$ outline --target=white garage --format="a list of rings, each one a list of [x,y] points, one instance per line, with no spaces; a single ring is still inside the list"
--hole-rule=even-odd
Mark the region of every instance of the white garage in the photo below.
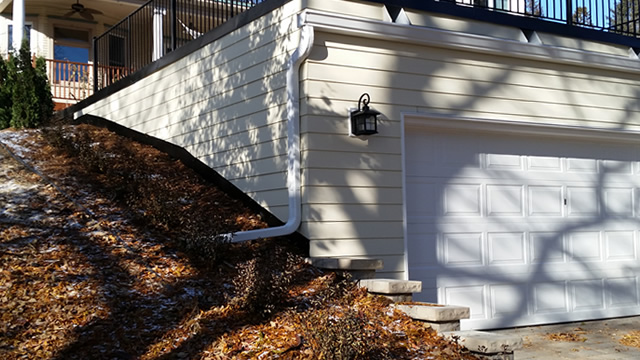
[[[417,300],[470,306],[471,320],[463,321],[462,328],[488,328],[578,320],[640,314],[638,279],[638,241],[640,226],[640,135],[621,132],[528,124],[452,119],[433,119],[405,115],[404,158],[407,256],[409,278],[423,281],[423,293],[416,296]]]

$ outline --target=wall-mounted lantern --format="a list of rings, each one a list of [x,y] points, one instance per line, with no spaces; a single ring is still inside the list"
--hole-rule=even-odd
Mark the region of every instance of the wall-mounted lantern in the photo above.
[[[369,109],[370,98],[369,94],[365,93],[360,98],[358,104],[358,109],[351,112],[350,115],[350,134],[353,136],[370,135],[378,133],[377,128],[377,116],[382,113]]]

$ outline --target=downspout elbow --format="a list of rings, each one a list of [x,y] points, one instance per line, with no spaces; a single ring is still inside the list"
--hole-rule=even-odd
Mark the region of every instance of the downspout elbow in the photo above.
[[[308,56],[312,48],[314,35],[313,27],[304,23],[304,14],[299,17],[301,32],[299,45],[288,60],[286,73],[287,109],[287,182],[289,215],[286,223],[280,226],[263,229],[244,231],[223,236],[233,242],[238,242],[289,235],[297,231],[301,223],[301,186],[300,163],[301,159],[300,148],[300,113],[299,71],[301,64]]]

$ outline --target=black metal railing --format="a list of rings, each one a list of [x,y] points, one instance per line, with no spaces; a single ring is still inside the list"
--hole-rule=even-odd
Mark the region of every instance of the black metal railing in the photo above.
[[[113,83],[224,23],[231,18],[267,0],[150,0],[134,12],[102,34],[94,39],[94,60],[93,75],[95,92]],[[567,35],[580,37],[586,32],[580,29],[594,30],[586,38],[604,41],[613,41],[640,49],[640,0],[363,0],[384,4],[389,8],[411,8],[420,10],[433,11],[525,28],[547,30],[563,33],[570,29]]]
[[[100,90],[150,63],[219,26],[238,14],[265,0],[150,0],[134,12],[102,34],[94,39],[94,91]]]
[[[518,26],[526,30],[537,30],[546,31],[600,41],[606,41],[638,47],[640,35],[640,0],[363,0],[383,4],[397,13],[402,8],[436,12],[511,26]]]
[[[640,37],[640,0],[454,0],[455,4],[466,6],[479,7],[496,11],[510,13],[578,26],[616,33],[629,36]]]

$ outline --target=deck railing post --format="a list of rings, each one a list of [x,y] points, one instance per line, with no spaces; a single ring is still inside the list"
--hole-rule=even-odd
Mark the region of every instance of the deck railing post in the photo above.
[[[177,46],[177,0],[171,0],[171,7],[170,14],[171,24],[170,28],[171,34],[171,51],[175,50]]]
[[[566,21],[567,25],[572,25],[573,23],[572,1],[573,0],[566,0]]]
[[[92,41],[93,49],[93,67],[92,71],[93,79],[93,93],[96,93],[98,90],[98,45],[97,38],[93,37]]]
[[[125,54],[125,68],[127,69],[131,69],[132,67],[132,37],[131,20],[131,16],[128,16],[127,19],[126,45],[127,50]]]

